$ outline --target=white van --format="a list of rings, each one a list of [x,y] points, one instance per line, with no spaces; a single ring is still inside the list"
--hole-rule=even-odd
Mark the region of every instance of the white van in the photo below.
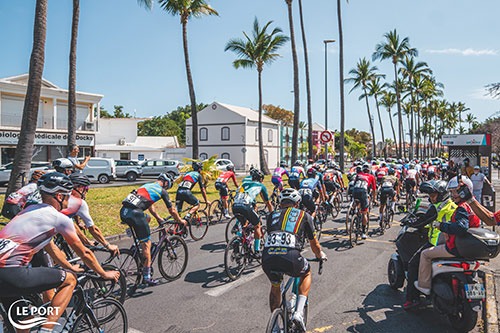
[[[115,161],[111,158],[107,158],[91,157],[83,171],[84,174],[89,177],[91,181],[96,181],[100,183],[107,183],[111,180],[116,179],[116,172]],[[84,159],[79,159],[81,163]]]

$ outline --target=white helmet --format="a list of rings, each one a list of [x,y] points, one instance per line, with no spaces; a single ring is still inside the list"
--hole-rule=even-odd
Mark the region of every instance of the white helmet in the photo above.
[[[279,196],[280,203],[284,201],[292,201],[293,203],[297,203],[301,201],[302,198],[301,197],[300,193],[296,190],[292,188],[285,188],[280,194],[280,198]]]
[[[472,181],[467,177],[468,176],[462,175],[460,180],[463,184],[463,185],[467,186],[470,192],[472,193],[473,191],[473,185]],[[457,177],[453,177],[449,182],[447,188],[449,190],[456,189],[460,187],[458,175]]]

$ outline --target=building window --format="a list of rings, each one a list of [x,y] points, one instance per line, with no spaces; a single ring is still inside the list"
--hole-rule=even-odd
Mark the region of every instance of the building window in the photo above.
[[[255,130],[255,141],[258,142],[259,140],[259,131],[257,127]]]
[[[131,156],[130,152],[120,152],[120,160],[130,160],[130,154]]]
[[[198,139],[201,141],[207,141],[208,139],[208,129],[204,127],[202,127],[201,129],[200,127],[199,134],[200,138]]]
[[[200,153],[199,155],[199,159],[203,161],[204,160],[208,159],[208,154],[206,153]]]
[[[268,132],[268,142],[273,142],[273,133],[272,129],[269,129]]]
[[[221,140],[226,141],[230,140],[230,128],[228,127],[222,127],[221,130]]]
[[[230,154],[226,152],[221,154],[221,159],[230,159]]]

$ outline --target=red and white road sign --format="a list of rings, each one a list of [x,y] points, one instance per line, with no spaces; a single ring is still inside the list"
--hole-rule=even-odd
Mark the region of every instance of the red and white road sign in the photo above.
[[[332,132],[326,130],[320,133],[320,139],[323,144],[327,143],[331,141],[333,137]]]

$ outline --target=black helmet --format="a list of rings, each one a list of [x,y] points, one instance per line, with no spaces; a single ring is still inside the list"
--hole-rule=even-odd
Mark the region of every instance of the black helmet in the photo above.
[[[424,193],[430,194],[435,193],[439,194],[438,195],[437,202],[441,202],[447,199],[449,194],[448,195],[447,185],[446,181],[440,180],[430,180],[428,181],[422,182],[419,187],[419,190]]]
[[[280,167],[285,168],[287,167],[287,163],[284,161],[280,161]]]
[[[307,172],[307,176],[308,178],[312,178],[315,177],[317,173],[315,168],[313,167],[312,167],[308,169]]]
[[[69,159],[65,158],[61,158],[54,160],[52,163],[53,168],[57,171],[55,172],[63,173],[67,170],[73,170],[73,164]]]
[[[157,180],[163,181],[164,182],[164,186],[162,187],[169,189],[172,187],[173,183],[173,181],[170,175],[171,174],[167,174],[163,173],[158,176]]]
[[[74,186],[89,186],[91,183],[90,179],[85,175],[81,173],[74,173],[69,176],[69,177]]]
[[[357,167],[356,165],[356,173],[361,173],[362,171],[362,167],[358,165]]]
[[[201,162],[193,162],[192,165],[193,170],[196,171],[197,171],[201,170],[203,166]]]
[[[40,192],[50,194],[62,193],[67,195],[72,193],[73,188],[73,184],[68,176],[64,174],[57,172],[52,172],[43,175],[38,181],[37,185]]]
[[[234,171],[234,165],[229,164],[229,165],[226,166],[226,170],[229,171]]]
[[[295,161],[294,165],[297,166],[303,166],[303,165],[302,161],[298,160],[296,161]]]
[[[259,181],[259,182],[263,180],[264,179],[264,175],[261,171],[257,169],[253,169],[251,172],[251,176],[253,181]]]
[[[394,175],[395,174],[395,170],[392,168],[391,167],[388,171],[389,176],[390,175]]]
[[[365,172],[369,172],[370,170],[370,165],[365,163],[362,167],[362,170]]]

